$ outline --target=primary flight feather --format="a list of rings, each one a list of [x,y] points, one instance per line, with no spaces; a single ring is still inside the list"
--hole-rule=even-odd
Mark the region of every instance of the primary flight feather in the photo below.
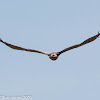
[[[63,50],[59,52],[57,52],[49,53],[38,50],[32,49],[28,49],[17,46],[13,45],[9,43],[5,42],[0,38],[0,42],[1,42],[6,45],[13,49],[19,50],[23,50],[26,51],[39,53],[43,54],[48,55],[51,60],[56,60],[59,56],[61,54],[72,49],[77,48],[84,45],[93,41],[99,37],[100,33],[98,31],[98,34],[86,40],[79,44],[74,45]]]

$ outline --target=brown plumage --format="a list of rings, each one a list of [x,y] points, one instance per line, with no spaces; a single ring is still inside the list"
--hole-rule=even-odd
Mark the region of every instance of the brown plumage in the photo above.
[[[17,46],[13,45],[3,41],[1,38],[0,41],[1,42],[13,49],[20,50],[22,50],[32,52],[42,53],[43,54],[48,55],[51,60],[56,60],[59,56],[61,54],[72,49],[77,48],[84,45],[93,41],[99,37],[100,33],[98,31],[98,34],[86,40],[79,44],[74,45],[63,50],[59,52],[57,52],[49,53],[38,50],[32,49],[28,49]]]

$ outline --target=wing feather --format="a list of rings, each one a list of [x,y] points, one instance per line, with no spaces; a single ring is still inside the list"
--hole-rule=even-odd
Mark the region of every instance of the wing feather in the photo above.
[[[17,46],[11,44],[3,41],[0,39],[0,41],[9,47],[13,49],[20,50],[22,50],[32,52],[41,53],[46,55],[50,54],[49,53],[38,50],[32,49],[28,49]]]
[[[59,53],[60,56],[60,54],[70,50],[76,48],[77,48],[84,45],[93,41],[99,37],[100,33],[98,33],[98,34],[86,40],[79,44],[75,45],[74,45],[63,50],[57,53]]]

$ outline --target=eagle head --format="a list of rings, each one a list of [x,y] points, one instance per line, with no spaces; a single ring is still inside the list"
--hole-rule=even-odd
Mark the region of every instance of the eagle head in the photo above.
[[[52,53],[48,55],[51,60],[57,60],[57,59],[59,55],[56,53]]]

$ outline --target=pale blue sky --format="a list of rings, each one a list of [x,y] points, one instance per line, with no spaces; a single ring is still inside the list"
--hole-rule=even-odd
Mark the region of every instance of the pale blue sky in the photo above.
[[[32,95],[33,100],[100,100],[100,42],[100,37],[98,39],[91,43],[76,49],[74,49],[63,54],[55,61],[51,61],[47,56],[40,54],[36,53],[24,52],[11,49],[4,45],[5,44],[0,43],[0,95],[14,96],[25,95]],[[43,50],[43,51],[50,52],[59,51],[65,48],[70,46],[81,42],[92,36],[96,35],[99,30],[100,32],[100,0],[0,0],[0,36],[3,40],[13,44],[27,48]]]

